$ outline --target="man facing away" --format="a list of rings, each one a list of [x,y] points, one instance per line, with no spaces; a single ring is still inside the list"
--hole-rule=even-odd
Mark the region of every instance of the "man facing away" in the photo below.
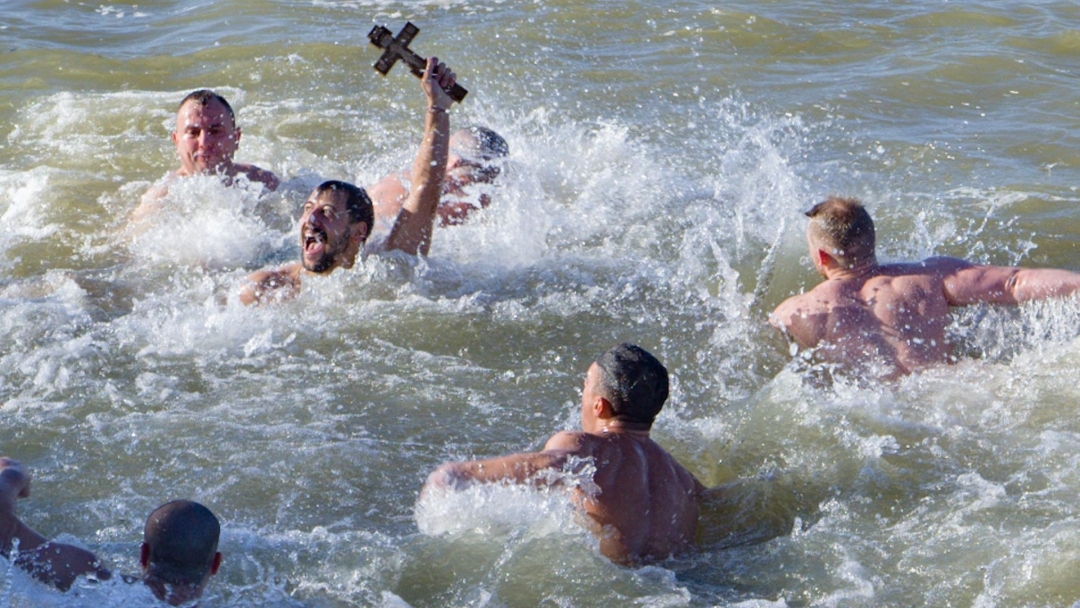
[[[976,265],[956,258],[936,257],[913,263],[880,264],[876,261],[874,224],[862,204],[854,198],[832,197],[814,206],[806,215],[810,218],[807,233],[810,257],[815,268],[826,281],[810,291],[787,299],[774,310],[769,321],[790,336],[803,349],[814,349],[820,359],[857,372],[866,372],[885,378],[894,378],[923,368],[953,361],[952,347],[945,338],[951,307],[982,303],[1014,305],[1026,301],[1065,296],[1080,288],[1080,274],[1059,269],[1037,269]]]
[[[301,260],[273,269],[266,269],[250,274],[240,293],[240,299],[245,305],[290,299],[298,294],[304,276],[329,274],[339,267],[349,269],[368,240],[374,221],[372,202],[363,189],[341,181],[327,181],[315,188],[304,204],[299,224]],[[433,56],[428,60],[421,84],[428,101],[423,139],[411,172],[412,187],[383,245],[384,250],[399,250],[411,255],[428,253],[447,165],[449,130],[448,110],[453,101],[445,92],[456,80],[455,73]]]
[[[455,131],[450,137],[446,176],[443,186],[443,194],[437,209],[441,226],[460,225],[476,208],[484,208],[491,204],[490,195],[481,192],[476,200],[471,200],[469,189],[473,184],[488,184],[493,182],[501,170],[497,162],[509,154],[508,144],[502,136],[487,127],[473,125]],[[411,180],[408,170],[385,177],[367,190],[374,206],[377,225],[391,227],[409,193],[408,185]]]
[[[253,165],[234,162],[233,156],[238,149],[241,137],[241,129],[236,125],[234,111],[225,98],[210,90],[201,89],[188,94],[181,102],[177,110],[176,127],[171,136],[180,161],[180,168],[168,174],[162,182],[153,186],[144,194],[141,204],[132,214],[132,221],[137,222],[161,207],[159,199],[166,195],[168,184],[178,178],[196,175],[219,175],[228,186],[239,176],[261,184],[268,190],[275,190],[281,182],[272,172]]]
[[[217,551],[220,529],[219,521],[205,506],[187,500],[177,500],[162,505],[151,513],[145,522],[143,542],[140,549],[141,579],[159,599],[176,606],[201,597],[211,575],[217,574],[223,556]],[[41,581],[67,591],[79,576],[89,575],[103,581],[112,577],[111,572],[100,565],[98,558],[91,552],[75,546],[48,540],[22,522],[16,514],[17,499],[30,496],[30,475],[22,464],[9,458],[0,458],[0,552],[10,559],[16,549],[15,564]]]
[[[687,548],[693,542],[699,515],[699,501],[706,490],[702,484],[649,436],[652,424],[668,396],[668,372],[661,363],[643,348],[624,343],[607,350],[588,368],[583,389],[581,411],[581,431],[564,431],[552,435],[541,452],[515,454],[487,460],[443,464],[430,475],[421,495],[438,488],[460,488],[472,483],[505,481],[537,485],[556,483],[545,471],[577,472],[586,458],[595,466],[592,491],[578,487],[572,489],[574,503],[587,515],[587,526],[599,539],[601,553],[616,562],[627,563],[666,558]]]

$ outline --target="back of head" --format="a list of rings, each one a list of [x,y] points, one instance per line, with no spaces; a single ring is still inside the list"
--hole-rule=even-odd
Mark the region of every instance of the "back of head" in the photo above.
[[[172,585],[199,585],[210,571],[217,550],[220,533],[219,521],[208,508],[198,503],[186,500],[176,500],[160,506],[149,515],[144,526],[144,541],[149,551],[148,573]]]
[[[638,346],[626,342],[609,349],[594,361],[600,371],[598,379],[598,393],[611,403],[616,419],[625,422],[645,423],[651,425],[661,410],[669,392],[669,381],[667,369],[652,355]]]
[[[204,107],[214,100],[218,101],[226,110],[235,127],[236,123],[235,114],[232,107],[224,97],[209,89],[199,89],[188,94],[180,103],[177,107],[178,112],[187,103],[193,101]]]
[[[336,180],[328,180],[319,185],[315,190],[315,194],[322,194],[326,192],[344,192],[346,196],[346,207],[351,223],[365,222],[370,234],[374,221],[373,203],[365,190],[350,183]]]
[[[848,266],[853,266],[865,260],[874,258],[876,241],[874,224],[864,206],[856,198],[830,197],[805,213],[810,219],[809,234],[822,245],[832,249],[829,253]]]
[[[508,156],[509,152],[508,144],[504,138],[494,131],[486,127],[478,125],[470,125],[459,130],[455,135],[455,141],[458,145],[456,151],[459,155],[478,160],[489,161]]]

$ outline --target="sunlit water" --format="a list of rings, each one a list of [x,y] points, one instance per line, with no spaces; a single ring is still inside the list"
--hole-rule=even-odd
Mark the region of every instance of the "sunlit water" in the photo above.
[[[20,503],[20,514],[41,532],[90,547],[118,571],[134,572],[143,517],[164,500],[185,496],[205,503],[222,518],[225,563],[204,604],[228,606],[1073,606],[1080,602],[1080,341],[1080,306],[1071,301],[962,312],[951,329],[965,360],[884,386],[862,386],[807,364],[764,320],[782,299],[817,283],[805,259],[801,212],[829,193],[860,195],[878,220],[881,257],[891,260],[946,254],[990,263],[1078,267],[1080,158],[1077,133],[1080,14],[1072,3],[802,2],[298,1],[100,3],[8,0],[0,18],[0,448],[33,468],[34,495]],[[744,479],[726,502],[708,508],[698,551],[654,566],[626,569],[603,559],[562,495],[489,487],[416,501],[424,477],[442,461],[539,448],[552,432],[577,426],[578,387],[593,356],[624,339],[657,353],[673,373],[673,393],[654,436],[708,485]],[[378,54],[364,38],[374,22],[399,29],[409,19],[422,29],[413,47],[449,61],[470,93],[451,121],[485,123],[507,136],[513,154],[490,207],[463,226],[437,231],[430,257],[370,256],[358,267],[309,282],[296,301],[251,311],[238,304],[237,289],[246,272],[297,256],[292,220],[310,187],[329,177],[367,184],[409,163],[418,142],[423,101],[416,82],[400,65],[385,79],[369,69]],[[244,132],[238,159],[273,169],[286,183],[275,195],[194,178],[174,188],[155,227],[135,235],[125,225],[142,192],[178,164],[168,139],[178,99],[199,86],[217,88],[232,101]],[[0,606],[155,605],[145,588],[113,582],[60,595],[1,562]]]

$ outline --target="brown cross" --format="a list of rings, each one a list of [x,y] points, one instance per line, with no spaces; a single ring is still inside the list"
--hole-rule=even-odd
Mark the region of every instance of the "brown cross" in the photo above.
[[[373,45],[385,51],[374,65],[374,69],[385,76],[399,58],[409,66],[412,73],[418,78],[422,76],[426,66],[426,61],[407,46],[420,30],[413,24],[408,21],[397,37],[393,36],[392,32],[383,26],[375,26],[368,35]],[[445,92],[455,101],[461,102],[468,91],[456,83]]]

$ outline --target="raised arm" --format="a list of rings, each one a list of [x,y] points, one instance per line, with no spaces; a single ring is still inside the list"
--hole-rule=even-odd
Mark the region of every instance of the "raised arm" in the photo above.
[[[98,559],[93,553],[75,546],[50,541],[23,523],[17,516],[17,499],[28,497],[30,493],[30,476],[22,463],[3,456],[0,460],[0,552],[10,558],[14,541],[18,541],[18,556],[15,563],[40,581],[53,585],[62,590],[68,590],[78,576],[92,574],[103,580],[112,576],[109,571],[101,567]]]
[[[1067,296],[1080,289],[1080,274],[1066,270],[1046,268],[1026,268],[970,265],[964,264],[957,267],[945,276],[943,284],[947,301],[954,306],[962,306],[980,303],[1013,304],[1034,300]]]
[[[428,253],[435,218],[444,180],[448,155],[449,127],[448,109],[453,102],[444,90],[455,84],[455,74],[435,57],[430,57],[422,79],[422,86],[428,100],[425,121],[424,137],[412,168],[410,193],[397,217],[385,244],[387,250],[397,249],[413,255]]]

